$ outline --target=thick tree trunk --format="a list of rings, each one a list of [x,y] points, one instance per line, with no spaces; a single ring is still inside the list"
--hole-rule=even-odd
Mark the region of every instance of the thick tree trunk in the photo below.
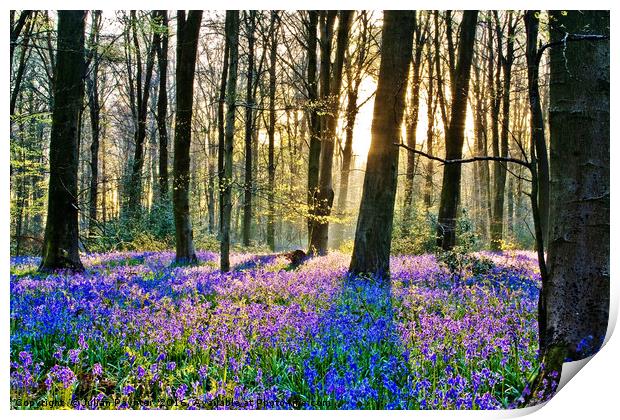
[[[459,41],[458,60],[455,75],[454,89],[452,93],[451,116],[449,125],[446,135],[446,159],[461,159],[464,139],[466,108],[469,89],[469,83],[478,11],[464,11],[461,25]],[[456,243],[456,230],[457,208],[459,203],[461,178],[461,164],[444,165],[442,188],[438,219],[437,238],[437,245],[446,250],[452,249]]]
[[[223,176],[221,180],[222,188],[220,209],[221,213],[220,264],[221,271],[226,272],[230,270],[230,262],[229,258],[230,248],[230,234],[232,203],[233,155],[236,92],[238,59],[239,17],[239,11],[227,11],[226,18],[226,42],[228,46],[229,59],[227,83],[226,102],[227,107],[224,144],[223,167]]]
[[[385,11],[382,33],[382,54],[373,114],[371,146],[369,151],[352,258],[349,269],[352,274],[369,273],[388,279],[389,273],[389,262],[394,208],[397,183],[399,149],[394,143],[399,137],[404,112],[408,70],[412,54],[414,23],[412,11]]]
[[[546,301],[548,310],[547,343],[561,343],[567,346],[572,359],[587,357],[600,348],[606,332],[609,308],[610,192],[609,163],[610,153],[609,108],[610,54],[609,41],[573,43],[566,47],[559,46],[552,48],[550,58],[551,73],[550,88],[550,129],[552,215],[548,255],[548,265],[550,280]],[[562,32],[609,34],[609,12],[585,12],[552,13],[553,21],[550,28],[552,41],[562,40]]]
[[[316,216],[312,230],[309,253],[315,255],[323,255],[327,253],[329,224],[328,218],[331,213],[334,197],[332,182],[333,159],[338,112],[344,60],[344,56],[348,46],[349,32],[352,20],[353,11],[339,11],[339,18],[335,57],[332,71],[328,72],[329,58],[328,49],[322,50],[322,64],[321,68],[322,78],[326,73],[330,76],[328,81],[322,83],[322,92],[326,92],[326,95],[322,93],[322,98],[326,101],[327,112],[324,118],[323,129],[321,135],[321,146],[319,188],[315,195],[316,211]],[[327,90],[323,88],[329,84]],[[332,37],[328,34],[327,39]]]
[[[274,223],[275,217],[275,174],[276,170],[275,161],[275,132],[276,114],[275,101],[276,89],[277,39],[277,11],[271,11],[270,42],[270,57],[269,80],[269,121],[267,129],[268,133],[268,191],[267,238],[267,243],[271,251],[275,251],[275,227]]]
[[[187,20],[184,11],[177,11],[177,57],[176,80],[176,115],[174,139],[173,184],[173,204],[176,239],[176,264],[191,264],[197,262],[193,241],[193,233],[189,210],[190,154],[192,124],[194,79],[196,63],[198,42],[202,12],[193,10],[188,13]]]
[[[551,173],[550,196],[551,200],[548,257],[548,281],[541,292],[544,305],[544,329],[541,333],[541,361],[544,366],[531,388],[533,393],[531,404],[549,398],[555,390],[563,361],[587,358],[599,350],[604,340],[608,324],[610,297],[610,124],[610,49],[609,40],[566,42],[566,34],[588,34],[609,35],[609,11],[571,11],[563,12],[550,12],[550,39],[553,44],[550,55],[550,163]]]
[[[254,38],[256,15],[256,11],[250,10],[246,19],[246,25],[248,36],[248,62],[246,82],[246,97],[245,120],[245,157],[244,190],[243,215],[243,225],[242,240],[244,246],[249,246],[251,237],[252,205],[252,190],[253,184],[252,161],[253,110],[255,104],[254,91]]]
[[[82,270],[83,266],[80,260],[78,244],[78,204],[77,200],[78,168],[78,120],[83,98],[85,11],[59,11],[56,68],[56,75],[50,144],[50,169],[48,207],[42,259],[40,270],[69,269]]]

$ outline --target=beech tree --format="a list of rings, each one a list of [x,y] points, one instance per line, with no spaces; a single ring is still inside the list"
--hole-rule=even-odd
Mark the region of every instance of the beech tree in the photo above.
[[[198,38],[202,16],[202,11],[190,11],[186,16],[185,11],[177,11],[177,57],[176,80],[176,114],[174,143],[173,182],[173,204],[176,238],[176,263],[185,264],[197,262],[193,241],[193,233],[189,210],[189,195],[191,126],[193,110],[193,97],[194,79],[198,42]]]
[[[50,172],[48,196],[48,208],[40,270],[45,271],[59,269],[84,270],[79,255],[78,216],[77,190],[78,186],[78,157],[79,115],[83,100],[84,88],[85,52],[84,48],[86,11],[58,11],[58,31],[55,75],[54,103],[50,141]]]
[[[464,11],[462,20],[459,39],[458,56],[452,87],[452,92],[450,121],[446,134],[446,159],[462,159],[467,99],[469,90],[470,72],[473,54],[473,50],[478,11]],[[438,216],[437,239],[437,245],[447,251],[456,245],[456,226],[457,210],[459,202],[461,183],[461,164],[444,165],[441,197]]]
[[[382,33],[381,60],[373,114],[371,146],[369,152],[351,262],[349,269],[352,274],[367,273],[386,278],[389,274],[389,261],[394,208],[397,180],[399,148],[393,141],[398,138],[403,118],[407,85],[407,76],[412,55],[414,25],[414,11],[385,11]]]
[[[584,359],[599,350],[605,338],[609,316],[610,260],[610,177],[610,76],[609,11],[551,11],[549,15],[550,57],[550,219],[549,241],[547,261],[548,279],[541,292],[543,324],[541,330],[541,371],[532,388],[532,403],[547,399],[557,384],[557,377],[564,361]]]
[[[349,33],[353,11],[339,11],[338,16],[338,30],[334,63],[331,69],[331,63],[329,45],[331,41],[331,32],[329,16],[326,18],[325,35],[322,39],[321,68],[321,95],[326,107],[322,121],[319,181],[318,189],[315,193],[314,202],[316,207],[315,216],[310,239],[309,253],[319,255],[327,254],[329,226],[328,216],[330,216],[334,198],[332,179],[333,159],[340,93],[342,81],[342,73],[344,62],[344,57],[348,44]]]
[[[136,61],[135,89],[131,79],[130,82],[135,93],[136,128],[134,134],[134,151],[129,182],[127,186],[126,208],[128,216],[133,219],[138,218],[142,192],[142,173],[144,162],[144,145],[146,137],[146,130],[148,106],[155,55],[155,44],[152,40],[147,53],[146,67],[143,74],[141,49],[138,34],[138,20],[136,16],[136,11],[131,11],[130,16],[129,25]],[[156,16],[155,12],[152,12],[152,19]]]
[[[162,202],[168,201],[168,137],[167,123],[168,101],[167,83],[168,55],[168,20],[167,11],[160,10],[155,13],[154,21],[158,26],[154,35],[154,42],[157,55],[159,78],[159,82],[157,100],[157,128],[159,135],[159,158],[158,173],[159,195]]]
[[[225,272],[230,270],[229,254],[230,250],[230,232],[232,205],[233,159],[234,134],[238,61],[239,11],[227,11],[226,18],[226,42],[228,50],[228,66],[226,98],[226,113],[221,176],[220,180],[221,196],[220,210],[221,214],[220,220],[221,224],[220,233],[220,269]]]

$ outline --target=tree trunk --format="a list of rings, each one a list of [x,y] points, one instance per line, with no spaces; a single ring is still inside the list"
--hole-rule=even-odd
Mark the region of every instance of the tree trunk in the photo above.
[[[332,71],[328,72],[330,52],[328,48],[322,50],[321,78],[329,78],[322,81],[322,99],[326,101],[327,111],[322,125],[320,161],[319,188],[315,195],[316,215],[312,229],[309,254],[316,255],[326,255],[328,247],[329,218],[333,204],[334,194],[332,183],[332,176],[335,135],[338,118],[338,112],[344,60],[344,55],[348,47],[348,40],[353,11],[339,11],[339,18],[336,51]],[[331,39],[330,28],[326,25],[326,39]]]
[[[419,111],[420,81],[422,65],[422,52],[424,44],[419,35],[416,35],[415,48],[412,69],[413,74],[411,86],[411,92],[410,115],[406,125],[406,138],[407,144],[411,149],[416,149],[417,141],[417,130]],[[403,230],[407,233],[410,220],[411,209],[413,204],[413,191],[416,161],[416,155],[412,152],[407,153],[404,199],[403,214]],[[414,22],[416,34],[420,33],[419,22],[414,14]]]
[[[33,29],[33,20],[36,16],[36,12],[24,11],[20,16],[20,22],[25,13],[26,15],[24,23],[25,24],[21,50],[18,67],[13,82],[13,90],[11,91],[10,104],[10,116],[14,115],[17,99],[21,90],[21,85],[25,71],[28,57],[30,52],[29,44]],[[12,64],[14,49],[19,33],[15,34],[16,28],[11,33],[11,52],[10,50],[11,74],[13,69]],[[13,40],[13,35],[16,38]]]
[[[157,102],[157,128],[159,135],[159,169],[158,173],[159,197],[162,202],[167,202],[169,198],[168,195],[168,147],[167,114],[168,101],[167,82],[168,50],[168,41],[169,37],[168,30],[168,20],[167,11],[163,10],[159,10],[156,15],[156,23],[161,26],[156,33],[154,39],[156,48],[159,71],[159,84]]]
[[[127,208],[127,213],[130,218],[138,218],[140,215],[142,188],[142,170],[144,163],[144,144],[146,136],[146,124],[148,109],[148,103],[152,73],[154,65],[155,49],[153,41],[147,56],[147,61],[144,76],[144,84],[142,87],[142,64],[138,37],[137,20],[135,11],[131,11],[133,43],[136,54],[136,64],[137,68],[136,85],[137,89],[136,94],[137,126],[134,137],[135,143],[134,155],[131,167],[131,174],[128,187]],[[156,16],[156,12],[153,12],[153,16]]]
[[[362,196],[355,237],[353,253],[349,269],[352,274],[370,273],[388,280],[394,205],[397,186],[397,178],[399,149],[394,143],[399,137],[405,104],[407,74],[411,60],[414,28],[413,11],[385,11],[382,33],[382,53],[373,114],[371,145],[368,156]]]
[[[223,222],[222,218],[224,214],[223,210],[225,182],[224,165],[225,143],[225,108],[229,62],[230,48],[228,38],[230,20],[227,13],[227,18],[225,21],[225,41],[223,59],[222,71],[220,79],[220,84],[218,106],[217,112],[218,130],[218,164],[217,168],[218,172],[219,204],[219,212],[218,235],[221,242],[222,236],[222,232]]]
[[[433,155],[434,130],[436,109],[438,101],[437,97],[434,93],[434,84],[435,86],[434,75],[433,56],[429,51],[427,56],[428,78],[427,105],[427,137],[426,141],[427,145],[427,152],[429,155]],[[427,210],[432,206],[433,175],[434,169],[433,160],[429,159],[426,165],[426,169],[424,189],[424,204]]]
[[[67,269],[82,270],[83,266],[80,260],[78,244],[78,204],[77,200],[78,168],[78,120],[83,98],[84,54],[84,36],[86,11],[58,11],[58,28],[56,68],[55,72],[54,107],[52,113],[52,124],[50,140],[50,169],[48,207],[42,259],[39,269],[43,271],[58,269]]]
[[[191,264],[197,262],[193,241],[193,233],[189,209],[190,151],[192,124],[194,79],[196,63],[198,42],[202,12],[193,10],[188,13],[186,20],[185,11],[177,11],[177,55],[176,78],[176,115],[174,139],[173,184],[173,208],[175,224],[176,242],[176,264]]]
[[[531,388],[533,393],[532,404],[549,398],[555,391],[563,361],[583,359],[596,353],[603,343],[607,329],[609,315],[610,271],[610,124],[610,53],[609,40],[566,42],[566,34],[595,34],[609,36],[609,11],[550,12],[550,39],[553,44],[550,55],[550,139],[551,197],[548,257],[548,284],[544,284],[541,293],[544,304],[545,329],[541,333],[541,361],[544,365]]]
[[[226,272],[230,270],[230,262],[229,258],[230,246],[230,233],[232,204],[233,154],[236,92],[238,59],[239,17],[239,11],[227,11],[226,16],[226,44],[228,45],[229,61],[227,82],[226,101],[227,106],[224,145],[224,152],[222,164],[223,177],[220,181],[222,185],[221,202],[221,227],[220,250],[220,270]]]
[[[243,246],[249,246],[251,237],[252,201],[252,189],[253,185],[252,162],[252,145],[253,123],[253,108],[255,104],[254,91],[254,38],[256,15],[256,11],[250,10],[246,19],[246,24],[248,36],[248,63],[246,83],[245,133],[245,165],[243,223]]]
[[[317,11],[308,11],[307,40],[308,67],[307,72],[307,82],[309,130],[310,139],[309,143],[308,166],[307,198],[308,212],[308,247],[310,242],[314,216],[314,196],[318,187],[320,154],[321,145],[320,136],[320,121],[318,111],[318,89],[316,73],[317,73],[317,37],[318,15]]]
[[[342,168],[341,168],[339,192],[336,208],[336,214],[340,217],[344,217],[346,212],[349,181],[353,151],[352,145],[353,141],[353,134],[355,122],[358,111],[357,103],[358,95],[357,84],[355,89],[349,89],[346,116],[345,139],[345,146],[343,152]],[[336,226],[335,239],[338,243],[342,242],[344,234],[344,227],[342,223]]]
[[[526,11],[524,16],[526,31],[526,55],[528,67],[528,84],[530,115],[530,133],[535,146],[536,160],[538,167],[538,206],[540,218],[541,229],[543,233],[543,244],[540,245],[545,247],[547,239],[549,223],[549,167],[547,149],[545,135],[545,127],[541,105],[541,101],[539,89],[539,63],[537,59],[539,22],[535,11]]]
[[[454,88],[452,95],[451,114],[449,126],[446,136],[446,159],[461,159],[464,137],[466,110],[473,50],[478,11],[464,11],[460,32],[458,54],[458,61],[456,66]],[[457,209],[459,202],[461,178],[461,164],[444,165],[442,188],[438,219],[437,238],[437,245],[446,250],[452,249],[456,243],[456,229]]]
[[[97,46],[99,42],[99,34],[101,18],[101,11],[94,11],[92,14],[92,25],[90,38],[89,42],[91,50],[90,55],[92,66],[90,73],[86,81],[88,96],[88,104],[90,113],[91,133],[91,157],[90,166],[91,170],[89,202],[89,218],[88,223],[90,235],[94,235],[97,218],[98,179],[98,162],[99,148],[100,126],[100,116],[99,93],[98,83],[99,63],[99,57],[97,51]]]
[[[267,129],[268,133],[268,191],[267,238],[267,242],[271,251],[275,251],[275,228],[274,224],[275,214],[275,207],[274,203],[275,197],[275,173],[276,169],[274,157],[275,157],[275,130],[276,116],[275,105],[276,81],[277,37],[277,28],[276,23],[278,19],[277,11],[271,11],[270,42],[270,57],[269,80],[269,121]]]
[[[502,115],[499,156],[504,157],[508,157],[508,141],[510,118],[510,93],[511,73],[514,51],[514,25],[512,19],[512,12],[507,12],[508,16],[507,21],[508,30],[506,38],[506,42],[507,48],[505,57],[502,51],[502,35],[499,26],[499,18],[495,14],[497,29],[498,53],[503,73],[502,100]],[[491,249],[496,250],[501,250],[504,237],[503,225],[504,223],[504,202],[507,172],[507,163],[499,162],[495,162],[494,169],[494,185],[493,218],[491,226]]]

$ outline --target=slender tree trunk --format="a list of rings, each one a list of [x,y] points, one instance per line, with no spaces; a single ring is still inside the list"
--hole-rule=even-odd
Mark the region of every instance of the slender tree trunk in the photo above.
[[[136,61],[137,71],[136,82],[137,90],[136,94],[137,122],[137,128],[134,135],[135,145],[134,154],[131,169],[130,183],[128,187],[128,192],[127,205],[128,215],[132,218],[138,218],[140,214],[139,210],[141,206],[142,186],[142,171],[144,164],[144,144],[146,137],[146,125],[148,109],[148,104],[155,54],[154,41],[152,44],[147,56],[146,68],[144,74],[144,84],[142,87],[142,64],[138,37],[137,20],[135,11],[132,11],[132,28],[134,48],[136,52]],[[154,18],[157,12],[153,12]]]
[[[89,202],[89,234],[93,236],[97,217],[98,181],[99,183],[98,170],[99,141],[100,133],[100,116],[99,93],[98,83],[99,57],[96,49],[99,42],[99,34],[101,18],[101,11],[94,11],[92,14],[92,25],[90,38],[89,42],[91,50],[90,55],[92,66],[89,76],[86,81],[91,127],[91,135],[92,139],[90,148],[91,154],[90,166],[91,170]]]
[[[427,104],[427,153],[433,156],[434,130],[436,109],[438,100],[436,95],[434,93],[434,84],[435,86],[434,76],[433,55],[429,52],[427,56],[428,78]],[[433,175],[434,169],[433,160],[429,159],[426,165],[426,169],[424,191],[424,204],[427,210],[432,206]]]
[[[16,22],[14,18],[15,11],[11,9],[10,16],[11,27],[10,36],[10,67],[12,70],[13,59],[15,48],[17,45],[17,41],[20,35],[24,29],[27,25],[30,17],[37,15],[30,10],[22,10]],[[27,30],[24,32],[28,32]]]
[[[508,29],[506,40],[507,50],[505,56],[502,51],[502,35],[499,26],[499,19],[495,13],[497,28],[497,35],[499,62],[503,71],[503,79],[501,103],[502,107],[502,115],[500,141],[499,150],[493,150],[499,152],[500,157],[508,157],[508,141],[510,121],[510,95],[511,73],[513,59],[514,43],[514,27],[512,19],[512,12],[508,12],[508,18],[507,23]],[[507,163],[499,162],[495,162],[494,169],[494,185],[493,218],[491,225],[491,248],[494,250],[501,250],[504,237],[504,205],[507,170]],[[498,75],[500,69],[498,66]]]
[[[268,191],[267,238],[267,243],[271,251],[275,251],[275,228],[274,224],[275,214],[275,207],[274,203],[275,197],[275,174],[276,170],[275,161],[275,133],[276,113],[275,109],[276,79],[277,37],[277,28],[276,23],[278,18],[277,11],[271,11],[270,42],[270,57],[269,80],[269,121],[267,129],[268,133]]]
[[[526,31],[526,55],[528,66],[528,84],[530,115],[530,133],[535,147],[536,159],[538,167],[538,205],[540,217],[541,229],[543,233],[543,247],[545,246],[549,229],[549,169],[548,156],[545,135],[545,127],[541,105],[541,101],[539,87],[539,63],[537,59],[539,22],[535,11],[526,11],[524,16]]]
[[[412,11],[385,11],[382,33],[382,54],[373,114],[371,146],[369,151],[352,257],[349,269],[352,274],[369,273],[381,277],[389,283],[389,262],[394,208],[397,184],[398,161],[399,149],[394,143],[398,139],[403,117],[408,74],[412,51],[414,24]]]
[[[229,258],[230,246],[230,234],[232,203],[233,155],[236,92],[238,59],[239,17],[239,11],[227,11],[226,16],[226,42],[228,45],[229,61],[227,82],[226,101],[227,108],[224,144],[223,171],[221,201],[221,227],[220,250],[220,267],[221,271],[226,272],[230,270],[230,262]]]
[[[424,44],[419,35],[416,36],[412,69],[413,74],[411,86],[411,92],[410,115],[406,125],[406,138],[407,144],[411,149],[416,149],[417,141],[417,131],[419,112],[420,83],[422,64],[422,53]],[[408,151],[407,156],[404,198],[403,215],[403,228],[406,233],[410,222],[411,209],[413,204],[413,192],[416,163],[416,155]],[[414,24],[416,33],[420,34],[420,23],[417,18]]]
[[[447,109],[444,90],[445,82],[443,77],[444,73],[442,69],[442,60],[436,58],[435,61],[437,80],[437,94],[438,100],[444,131],[447,132],[449,124],[449,118],[447,113]],[[439,22],[439,11],[435,11],[434,16],[435,35],[433,39],[433,42],[435,57],[441,57]]]
[[[83,266],[80,260],[78,244],[78,204],[77,199],[78,169],[78,118],[83,98],[85,11],[58,11],[58,28],[56,68],[55,72],[54,107],[52,113],[52,125],[50,141],[50,172],[47,216],[42,259],[39,269],[43,271],[58,269],[82,270]]]
[[[174,139],[174,152],[173,171],[174,175],[173,194],[173,204],[176,238],[176,264],[191,264],[197,262],[193,241],[193,233],[189,209],[190,153],[192,123],[194,79],[199,35],[202,12],[193,10],[188,13],[186,20],[185,11],[177,11],[177,55],[176,78],[176,115]]]
[[[254,91],[254,35],[255,29],[256,11],[250,10],[246,19],[246,24],[248,35],[248,63],[246,83],[245,133],[245,173],[243,221],[243,246],[249,246],[251,237],[252,203],[252,189],[253,185],[252,162],[252,145],[253,123],[253,108],[255,104]]]
[[[478,11],[464,11],[459,40],[458,60],[455,73],[454,90],[452,94],[451,115],[449,127],[446,136],[446,159],[461,159],[464,139],[466,108],[469,89],[469,83]],[[459,202],[461,178],[461,165],[444,165],[442,188],[438,219],[437,244],[445,250],[451,250],[456,244],[456,228],[457,210]]]
[[[168,201],[168,143],[167,120],[168,97],[167,86],[168,46],[169,33],[167,11],[163,10],[159,10],[156,15],[156,22],[160,27],[156,33],[154,39],[156,48],[159,73],[159,83],[157,101],[157,128],[159,135],[159,158],[158,173],[159,197],[162,202]]]
[[[346,214],[350,172],[353,154],[353,134],[355,122],[358,111],[357,103],[358,97],[358,92],[357,87],[360,85],[356,85],[356,88],[349,90],[346,115],[345,140],[345,146],[343,152],[342,168],[341,168],[339,192],[336,208],[336,213],[340,218]],[[338,224],[334,235],[337,243],[342,242],[344,234],[344,225]]]
[[[327,69],[329,65],[329,57],[327,48],[322,51],[322,77],[328,72],[329,80],[322,83],[322,88],[328,86],[325,90],[327,94],[322,96],[327,102],[327,112],[324,118],[324,126],[321,137],[321,152],[319,182],[319,188],[315,196],[315,202],[317,206],[315,223],[312,230],[309,254],[322,255],[327,254],[328,244],[329,218],[333,204],[334,194],[332,183],[332,176],[335,135],[338,118],[338,112],[344,57],[348,44],[349,32],[352,20],[353,11],[339,11],[339,18],[336,50],[334,63],[330,76]],[[326,39],[332,38],[328,33]]]
[[[27,60],[30,53],[29,45],[31,36],[32,35],[33,25],[32,19],[26,19],[25,25],[20,57],[18,67],[14,77],[13,90],[11,91],[10,104],[10,115],[13,116],[19,94],[21,90],[21,85],[26,68]],[[15,41],[11,43],[11,73],[12,71],[12,61],[14,48],[14,44],[18,38],[15,38]],[[36,14],[32,17],[36,16]]]
[[[224,196],[225,182],[224,165],[225,143],[225,109],[227,85],[230,49],[228,38],[230,20],[227,13],[227,18],[225,21],[225,40],[223,62],[220,80],[220,87],[217,113],[218,127],[218,176],[219,198],[219,212],[218,235],[221,241],[222,237],[223,217],[224,213],[222,209],[225,197]]]

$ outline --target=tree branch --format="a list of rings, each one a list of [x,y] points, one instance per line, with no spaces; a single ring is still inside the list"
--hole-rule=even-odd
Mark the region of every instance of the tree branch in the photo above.
[[[394,143],[394,145],[401,147],[413,153],[421,155],[429,159],[437,161],[443,164],[459,164],[470,163],[478,161],[494,161],[512,163],[518,164],[530,169],[530,164],[522,160],[514,158],[506,157],[480,156],[475,156],[470,158],[464,159],[443,159],[412,148],[402,143]]]

